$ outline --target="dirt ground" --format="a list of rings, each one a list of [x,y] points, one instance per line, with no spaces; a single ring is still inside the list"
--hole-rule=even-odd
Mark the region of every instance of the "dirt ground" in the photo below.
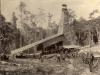
[[[15,59],[17,60],[12,63],[10,61],[9,66],[7,62],[6,64],[5,62],[6,66],[4,65],[0,65],[0,67],[3,69],[0,69],[0,70],[4,70],[4,68],[7,72],[8,73],[6,74],[6,72],[0,72],[1,73],[0,75],[94,75],[100,75],[100,64],[97,64],[96,67],[93,68],[93,72],[90,72],[89,67],[89,65],[88,64],[84,64],[80,58],[79,57],[77,58],[73,58],[75,59],[71,58],[70,59],[68,58],[67,57],[65,61],[57,62],[57,61],[56,57],[54,57],[50,59],[45,59],[42,63],[40,60],[36,59]]]

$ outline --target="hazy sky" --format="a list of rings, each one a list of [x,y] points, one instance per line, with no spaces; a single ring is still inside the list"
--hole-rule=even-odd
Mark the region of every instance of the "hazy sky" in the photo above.
[[[27,7],[31,12],[36,13],[38,12],[38,8],[40,8],[44,9],[46,13],[51,12],[54,16],[54,20],[58,22],[61,14],[61,4],[65,3],[66,5],[67,3],[69,9],[70,7],[74,12],[75,10],[75,15],[76,13],[77,17],[81,17],[81,16],[85,18],[88,18],[89,13],[93,11],[95,9],[99,9],[100,11],[100,0],[2,0],[2,14],[6,16],[7,20],[10,20],[11,18],[12,11],[15,11],[17,6],[18,6],[20,1],[22,1],[26,3],[27,5]]]

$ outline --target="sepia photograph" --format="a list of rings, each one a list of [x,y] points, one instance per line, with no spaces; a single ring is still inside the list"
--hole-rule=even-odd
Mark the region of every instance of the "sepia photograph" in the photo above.
[[[0,75],[100,75],[100,0],[0,0]]]

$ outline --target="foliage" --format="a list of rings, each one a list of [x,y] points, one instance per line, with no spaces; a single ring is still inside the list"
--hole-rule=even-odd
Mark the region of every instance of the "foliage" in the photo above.
[[[15,47],[12,47],[13,44],[17,44],[13,41],[17,40],[16,38],[19,33],[17,29],[16,30],[16,26],[15,26],[10,22],[5,22],[5,18],[1,15],[0,16],[0,38],[1,36],[0,40],[1,44],[0,45],[1,45],[0,52],[1,53],[7,54],[10,53],[10,49],[14,49],[17,47],[13,46]],[[19,41],[17,41],[17,42],[18,42]]]
[[[41,17],[38,17],[43,13],[40,12],[39,16],[38,16],[37,15],[32,13],[29,11],[28,10],[27,8],[26,10],[26,4],[23,2],[21,2],[19,6],[20,16],[19,15],[20,23],[19,24],[21,25],[23,30],[22,31],[20,27],[20,31],[21,31],[23,32],[19,32],[23,35],[24,39],[24,43],[27,44],[29,44],[42,39],[46,37],[45,31],[46,33],[45,29],[41,28],[43,27],[39,27],[36,25],[40,22],[38,21],[44,20],[39,18]],[[42,24],[41,22],[40,24]]]

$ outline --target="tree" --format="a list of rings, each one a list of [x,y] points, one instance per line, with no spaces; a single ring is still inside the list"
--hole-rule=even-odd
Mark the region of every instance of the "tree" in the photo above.
[[[10,48],[11,50],[10,45],[12,45],[12,41],[13,41],[15,37],[14,33],[13,33],[15,29],[14,30],[13,26],[11,22],[5,22],[5,18],[1,15],[0,16],[0,31],[1,35],[0,36],[2,36],[0,40],[1,44],[0,53],[7,54],[11,53],[10,52]]]
[[[73,21],[76,17],[75,13],[72,9],[68,9],[68,17],[70,22],[74,22]]]
[[[48,24],[48,23],[46,14],[44,10],[44,9],[39,8],[39,12],[36,16],[35,23],[40,27],[45,27],[43,26]]]
[[[42,39],[42,35],[40,34],[42,34],[41,31],[42,33],[42,29],[38,27],[37,28],[37,24],[41,21],[42,22],[41,20],[44,20],[42,19],[40,19],[43,14],[42,13],[38,14],[40,16],[35,16],[37,15],[33,14],[29,11],[28,10],[27,8],[26,10],[26,4],[23,2],[21,2],[19,6],[20,12],[20,19],[21,17],[20,21],[20,25],[21,25],[23,30],[20,29],[21,32],[22,30],[21,34],[23,34],[24,38],[25,44],[29,44],[34,42],[37,41],[38,38],[41,38]],[[39,28],[39,34],[41,37],[37,37],[36,33],[37,35],[37,31]],[[41,22],[40,24],[42,24]],[[37,39],[36,40],[36,38],[37,38]]]
[[[94,15],[98,13],[99,13],[98,9],[93,10],[89,15],[89,18],[92,19],[96,18],[95,17]]]

